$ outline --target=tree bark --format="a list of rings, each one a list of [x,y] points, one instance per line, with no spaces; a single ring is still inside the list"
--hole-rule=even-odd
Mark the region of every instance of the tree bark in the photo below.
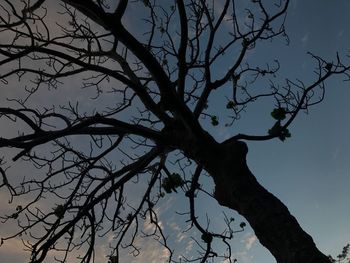
[[[215,183],[215,197],[219,204],[235,210],[246,218],[253,229],[261,244],[268,249],[279,263],[330,263],[329,258],[320,252],[317,248],[311,237],[300,226],[294,216],[291,215],[287,207],[276,197],[259,184],[254,176],[249,169],[246,162],[247,146],[244,142],[235,141],[230,143],[214,144],[210,147],[203,148],[199,157],[200,161],[213,178]]]

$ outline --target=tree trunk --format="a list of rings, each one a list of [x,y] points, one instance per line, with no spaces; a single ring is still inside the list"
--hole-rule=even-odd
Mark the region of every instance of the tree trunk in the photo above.
[[[262,245],[264,245],[273,255],[276,259],[278,263],[330,263],[328,257],[323,254],[318,250],[311,237],[300,226],[295,218],[290,213],[286,206],[277,198],[260,185],[247,166],[246,161],[246,155],[248,151],[246,144],[242,142],[235,141],[230,143],[214,144],[214,147],[206,147],[198,157],[206,170],[210,173],[214,180],[216,186],[215,191],[215,197],[220,204],[227,207],[235,210],[243,216],[244,216],[254,230],[257,237]]]

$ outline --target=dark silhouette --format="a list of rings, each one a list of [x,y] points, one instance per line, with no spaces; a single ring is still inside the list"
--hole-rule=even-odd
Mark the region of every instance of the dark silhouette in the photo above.
[[[163,196],[176,191],[184,193],[189,201],[190,210],[187,215],[192,227],[200,232],[202,245],[198,249],[198,261],[205,262],[210,258],[227,259],[231,262],[231,250],[219,256],[212,245],[215,239],[230,248],[229,241],[235,232],[227,219],[227,231],[218,233],[211,232],[197,220],[195,202],[198,192],[204,191],[199,180],[202,173],[207,172],[216,184],[213,197],[221,205],[237,211],[247,219],[259,240],[273,255],[279,263],[331,263],[330,259],[319,251],[311,238],[301,227],[282,202],[258,183],[245,162],[248,148],[244,141],[279,139],[283,141],[291,136],[288,128],[298,114],[323,100],[325,80],[334,75],[346,75],[349,69],[337,56],[332,63],[310,53],[316,64],[316,79],[311,85],[291,80],[278,84],[272,82],[279,72],[279,63],[264,61],[259,66],[250,61],[248,53],[264,42],[279,38],[289,41],[284,27],[289,1],[240,1],[244,4],[231,0],[221,1],[158,1],[154,0],[134,1],[73,0],[49,1],[42,0],[26,2],[3,0],[1,4],[0,77],[4,86],[16,83],[26,87],[21,96],[7,102],[9,106],[0,107],[0,120],[18,133],[0,134],[0,144],[4,157],[1,164],[2,190],[8,190],[12,198],[23,195],[31,201],[16,208],[15,213],[3,217],[3,222],[17,220],[19,229],[16,234],[3,238],[2,243],[25,234],[30,243],[26,244],[32,253],[31,262],[43,262],[51,250],[61,251],[63,263],[70,252],[79,249],[81,262],[91,262],[98,237],[113,231],[116,238],[109,258],[110,262],[118,262],[121,249],[129,247],[136,256],[139,251],[134,241],[141,235],[139,221],[148,220],[154,225],[154,235],[169,251],[169,260],[176,260],[159,223],[155,209]],[[221,125],[224,121],[228,128],[240,118],[243,112],[252,102],[265,99],[275,105],[270,115],[276,123],[262,135],[239,134],[219,143],[206,127]],[[80,103],[84,106],[70,104],[49,108],[31,103],[31,98],[45,89],[58,89],[69,86],[71,94],[76,92],[76,83],[80,83],[87,95]],[[16,182],[9,166],[13,168],[27,160],[38,169],[38,174],[26,174],[24,179]],[[221,100],[226,104],[222,109],[229,117],[228,121],[214,114],[211,95],[223,94]],[[50,209],[41,209],[37,204],[55,196],[55,206]],[[265,89],[253,89],[258,83],[264,83]],[[140,195],[140,187],[131,190],[139,184],[146,184]],[[92,103],[83,104],[93,96]]]

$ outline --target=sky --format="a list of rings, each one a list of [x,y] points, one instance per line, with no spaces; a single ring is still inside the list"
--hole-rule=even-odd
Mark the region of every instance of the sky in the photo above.
[[[326,95],[324,101],[311,109],[308,114],[300,114],[290,128],[292,137],[284,142],[277,140],[265,142],[248,142],[249,150],[247,160],[250,168],[261,184],[284,202],[300,224],[313,238],[319,249],[326,254],[336,255],[344,245],[350,242],[350,211],[349,207],[350,193],[349,189],[350,181],[350,124],[348,102],[350,98],[350,83],[337,78],[326,82]],[[264,47],[251,54],[257,60],[279,58],[283,74],[287,77],[311,81],[314,67],[313,60],[305,53],[309,51],[332,60],[338,50],[343,56],[350,53],[350,2],[346,0],[303,0],[292,0],[286,23],[286,29],[291,41],[287,47],[281,42],[274,43],[264,52],[260,52]],[[179,193],[169,195],[162,201],[158,210],[165,231],[176,238],[173,245],[185,250],[186,255],[191,255],[191,249],[196,245],[189,238],[189,233],[182,233],[184,217],[174,214],[174,210],[183,211],[185,199]],[[232,243],[233,251],[240,263],[275,263],[274,259],[268,251],[260,245],[251,228],[247,227],[244,232],[238,233]],[[247,113],[251,118],[241,119],[239,129],[264,131],[269,128],[266,121],[269,116],[260,115],[261,109],[268,109],[271,105],[256,104],[251,107]],[[13,240],[0,248],[0,262],[27,262],[23,253],[20,240]],[[219,215],[222,211],[237,218],[237,222],[245,221],[234,213],[218,206],[215,201],[205,199],[197,205],[200,214]],[[168,255],[156,242],[144,242],[142,255],[159,263]],[[222,141],[238,131],[220,125],[213,133],[218,141]],[[4,193],[0,192],[0,214],[8,209],[7,201]],[[107,244],[101,244],[97,252],[102,255],[108,250]],[[50,103],[50,97],[37,98],[36,103]],[[217,220],[213,219],[212,224],[220,228],[223,218],[219,216]],[[129,257],[124,262],[143,262],[142,257],[135,258]],[[206,180],[210,190],[210,178]],[[0,235],[4,231],[0,223]],[[0,89],[0,95],[6,91]],[[55,100],[65,99],[55,97]],[[106,239],[113,239],[111,235]],[[145,228],[149,227],[146,223]]]
[[[350,144],[348,136],[350,130],[348,101],[350,93],[348,82],[336,81],[331,80],[327,84],[325,101],[316,106],[306,115],[300,115],[291,128],[292,138],[283,143],[279,142],[249,143],[250,149],[248,156],[248,163],[260,182],[284,202],[302,226],[314,239],[320,250],[327,254],[335,255],[343,245],[349,242],[350,232],[350,211],[347,206],[350,199],[349,187],[350,179]],[[292,6],[287,19],[287,31],[291,40],[290,46],[282,50],[282,56],[287,66],[288,74],[296,78],[305,79],[305,74],[311,74],[310,59],[304,54],[308,51],[327,57],[332,57],[338,51],[343,54],[349,51],[350,36],[348,26],[350,5],[349,1],[292,1]],[[267,255],[257,257],[252,262],[275,262],[272,258]],[[258,246],[253,248],[257,254]]]

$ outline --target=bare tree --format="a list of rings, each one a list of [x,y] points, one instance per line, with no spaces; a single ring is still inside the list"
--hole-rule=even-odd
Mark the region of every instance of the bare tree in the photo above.
[[[346,75],[349,69],[337,56],[332,63],[310,53],[315,62],[314,80],[311,84],[289,79],[278,83],[279,61],[257,65],[248,54],[261,44],[279,38],[289,41],[284,27],[289,0],[265,1],[208,1],[204,0],[176,1],[137,0],[133,1],[81,0],[65,0],[57,1],[1,0],[0,45],[1,79],[4,87],[16,84],[26,87],[20,97],[10,98],[0,112],[2,124],[12,127],[11,134],[1,134],[0,145],[3,150],[1,162],[2,189],[10,194],[11,200],[24,196],[28,203],[17,206],[15,212],[2,217],[4,223],[17,220],[19,231],[2,239],[2,243],[26,234],[25,244],[31,252],[30,262],[43,262],[50,251],[59,251],[56,261],[65,262],[71,251],[80,250],[79,262],[92,262],[98,238],[112,232],[116,236],[109,257],[111,263],[119,262],[121,249],[128,248],[137,256],[139,249],[135,243],[140,236],[152,236],[168,249],[168,262],[177,261],[159,223],[156,207],[167,192],[180,191],[189,201],[189,211],[185,215],[190,227],[199,231],[202,240],[198,240],[198,257],[187,262],[215,260],[233,262],[229,242],[235,232],[231,220],[227,217],[227,229],[219,233],[210,230],[197,219],[195,206],[198,195],[203,192],[215,199],[221,205],[237,211],[249,222],[259,240],[273,255],[279,263],[330,262],[316,247],[311,237],[302,229],[283,203],[258,183],[246,164],[247,146],[244,141],[284,140],[291,136],[288,128],[299,113],[323,100],[325,81],[334,75]],[[265,100],[273,105],[272,116],[276,123],[262,135],[238,134],[222,142],[216,141],[208,128],[208,123],[216,127],[222,119],[213,113],[211,99],[214,92],[226,105],[221,110],[230,116],[225,120],[227,129],[236,124],[242,113],[255,101]],[[63,104],[53,107],[34,104],[32,98],[48,89],[62,89],[69,86],[69,93],[75,94],[79,82],[87,95],[77,104]],[[32,163],[39,173],[26,175],[19,181],[14,179],[12,170],[25,162]],[[200,176],[207,172],[215,184],[214,194],[209,193],[200,182]],[[144,234],[139,224],[145,220],[154,225],[154,232]],[[217,241],[228,247],[226,253],[219,255],[212,244]],[[38,204],[54,197],[55,205],[51,210],[42,208]],[[91,96],[92,102],[84,104]]]

